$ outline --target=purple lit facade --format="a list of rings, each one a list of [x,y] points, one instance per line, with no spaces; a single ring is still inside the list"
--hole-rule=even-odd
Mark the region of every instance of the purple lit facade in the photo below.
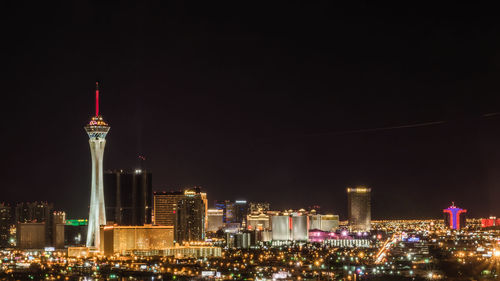
[[[443,213],[445,213],[445,224],[448,224],[450,229],[456,230],[460,229],[465,226],[465,214],[467,210],[456,207],[453,202],[452,205],[448,208],[443,210]]]

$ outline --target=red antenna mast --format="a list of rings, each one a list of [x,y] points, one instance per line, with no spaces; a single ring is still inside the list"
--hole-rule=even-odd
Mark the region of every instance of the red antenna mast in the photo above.
[[[96,96],[95,113],[96,118],[99,114],[99,85],[97,81],[96,83],[96,90],[95,92]]]

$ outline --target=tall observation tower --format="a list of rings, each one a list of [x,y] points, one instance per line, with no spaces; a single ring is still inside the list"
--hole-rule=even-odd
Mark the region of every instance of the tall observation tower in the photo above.
[[[89,141],[91,153],[92,165],[91,193],[90,204],[90,210],[88,224],[88,229],[86,246],[99,248],[100,244],[100,235],[99,231],[100,225],[106,225],[103,185],[103,157],[106,140],[104,140],[110,128],[99,113],[99,86],[96,81],[95,104],[95,115],[85,127],[85,129],[89,137]]]

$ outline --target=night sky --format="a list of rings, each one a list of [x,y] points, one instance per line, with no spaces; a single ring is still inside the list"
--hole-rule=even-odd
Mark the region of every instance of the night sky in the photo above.
[[[64,1],[53,5],[47,2],[26,6],[8,6],[3,44],[7,73],[2,88],[2,134],[1,201],[11,202],[45,200],[66,211],[70,218],[87,216],[90,192],[90,152],[84,126],[94,111],[94,81],[101,82],[101,113],[110,125],[105,154],[105,168],[133,169],[138,166],[137,155],[145,155],[145,166],[152,171],[154,190],[171,190],[198,184],[207,191],[210,203],[217,199],[241,199],[270,202],[273,209],[300,208],[316,204],[345,218],[347,206],[345,187],[363,184],[372,187],[372,218],[442,218],[442,210],[454,201],[472,217],[500,215],[500,26],[498,18],[476,17],[415,17],[364,4],[343,8],[318,4],[293,2],[272,6],[250,2],[237,6],[209,4],[165,4],[160,1],[142,5],[80,1]]]

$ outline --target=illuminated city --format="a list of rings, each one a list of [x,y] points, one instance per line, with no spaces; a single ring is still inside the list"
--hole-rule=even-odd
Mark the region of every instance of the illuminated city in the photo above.
[[[231,2],[174,3],[167,1],[140,3],[72,1],[65,3],[12,4],[6,8],[7,83],[3,84],[2,190],[0,198],[0,280],[68,280],[76,281],[125,280],[380,281],[500,281],[500,120],[500,23],[496,17],[410,17],[392,7],[377,7],[375,3],[353,3],[355,13],[331,3],[292,1],[284,4]]]

